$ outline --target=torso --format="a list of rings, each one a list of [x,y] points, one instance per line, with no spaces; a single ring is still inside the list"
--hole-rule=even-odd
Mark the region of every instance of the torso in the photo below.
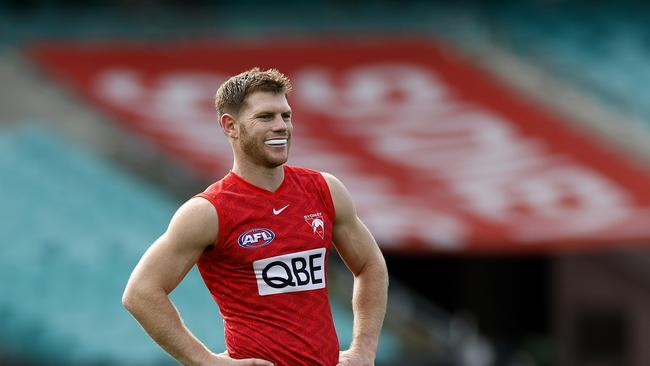
[[[319,172],[285,165],[283,182],[274,193],[251,185],[232,172],[199,195],[215,205],[219,219],[219,237],[213,248],[205,252],[198,261],[198,267],[210,292],[218,304],[225,324],[226,343],[230,355],[235,358],[255,357],[269,360],[278,365],[336,365],[338,357],[339,346],[332,319],[327,290],[327,264],[332,236],[332,225],[335,213],[327,184]]]

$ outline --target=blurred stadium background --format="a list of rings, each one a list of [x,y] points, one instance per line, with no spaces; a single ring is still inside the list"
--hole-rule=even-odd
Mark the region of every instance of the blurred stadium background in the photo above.
[[[389,307],[376,365],[497,366],[565,365],[570,366],[638,366],[650,364],[650,148],[650,6],[640,2],[536,0],[467,1],[239,1],[16,1],[0,1],[0,237],[0,365],[173,365],[122,308],[119,299],[129,273],[147,246],[162,232],[176,207],[228,171],[231,155],[211,110],[213,93],[224,77],[255,66],[280,68],[294,80],[295,137],[291,163],[329,171],[342,178],[386,254],[391,280]],[[215,351],[223,348],[223,329],[217,310],[194,269],[172,296],[190,328]],[[342,348],[351,341],[350,276],[338,261],[330,272],[330,291]]]

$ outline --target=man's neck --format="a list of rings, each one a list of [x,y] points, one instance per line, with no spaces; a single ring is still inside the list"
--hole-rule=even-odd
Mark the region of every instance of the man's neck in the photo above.
[[[284,164],[274,168],[268,168],[255,165],[235,161],[232,170],[236,175],[255,186],[269,191],[274,192],[280,187],[284,179]]]

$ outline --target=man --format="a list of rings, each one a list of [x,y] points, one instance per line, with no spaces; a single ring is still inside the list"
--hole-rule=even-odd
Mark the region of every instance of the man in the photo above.
[[[386,305],[388,278],[384,259],[373,237],[357,215],[349,193],[340,181],[332,175],[286,165],[292,137],[291,109],[286,98],[291,88],[289,80],[275,69],[264,71],[254,68],[231,78],[219,87],[215,101],[219,122],[232,147],[234,158],[232,172],[180,207],[173,217],[166,232],[148,249],[132,273],[123,296],[123,304],[162,348],[184,365],[267,365],[286,366],[309,365],[373,365]],[[227,352],[214,354],[186,328],[168,296],[195,263],[198,267],[205,283],[219,307],[224,323]],[[349,349],[340,353],[331,313],[326,284],[326,268],[331,242],[354,275],[353,308],[354,315],[353,340]]]

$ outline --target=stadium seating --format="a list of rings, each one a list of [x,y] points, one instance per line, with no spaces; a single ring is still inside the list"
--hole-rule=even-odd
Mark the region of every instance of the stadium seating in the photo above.
[[[1,300],[0,355],[8,352],[41,360],[51,359],[64,364],[109,364],[130,365],[175,364],[155,346],[121,306],[120,296],[128,275],[148,243],[162,231],[178,202],[87,149],[77,146],[44,123],[27,123],[30,127],[0,130],[0,186],[4,205],[0,213],[0,231],[5,239],[0,246],[0,285],[4,291]],[[101,9],[37,8],[31,17],[22,16],[4,4],[0,6],[0,49],[35,38],[40,40],[57,39],[168,39],[187,37],[253,37],[262,35],[311,34],[330,36],[357,32],[366,36],[397,31],[463,42],[468,48],[489,38],[515,55],[565,81],[650,132],[650,69],[647,65],[650,49],[647,45],[647,4],[621,8],[605,2],[594,4],[586,1],[556,2],[500,1],[430,2],[422,1],[365,3],[361,5],[316,0],[309,5],[294,0],[292,8],[283,10],[252,0],[224,6],[223,2],[192,2],[176,7],[162,7],[150,16],[139,13],[137,6],[122,12],[130,3],[101,2]],[[194,270],[172,295],[190,328],[216,350],[223,347],[222,326],[215,307]],[[350,341],[351,315],[346,297],[336,296],[332,307],[343,346]],[[404,348],[389,330],[383,334],[378,363],[389,364]],[[443,314],[441,325],[419,324],[439,333],[445,333],[453,322]],[[414,340],[412,322],[398,331],[403,339]],[[388,320],[399,319],[404,308],[393,306]],[[192,23],[175,21],[181,8],[184,16],[191,14]],[[271,18],[279,20],[271,31],[263,25]],[[446,333],[435,341],[447,345]],[[250,12],[250,6],[264,6],[257,12]],[[421,319],[421,311],[413,317]],[[457,350],[464,347],[451,344]]]
[[[170,199],[146,184],[125,174],[118,168],[71,144],[46,128],[31,127],[1,132],[0,139],[0,167],[3,189],[3,215],[0,225],[7,241],[2,244],[0,259],[4,289],[0,304],[6,323],[0,330],[0,340],[15,353],[67,363],[85,363],[101,361],[117,364],[148,364],[160,359],[162,352],[144,338],[144,334],[121,306],[121,293],[131,269],[150,241],[163,230],[174,208]],[[219,329],[221,325],[195,272],[178,290],[179,308],[189,308],[186,320],[203,339],[216,346],[223,342]]]
[[[650,31],[645,20],[638,15],[647,13],[648,5],[640,3],[621,6],[617,3],[600,3],[595,6],[587,1],[550,3],[507,1],[481,19],[485,27],[491,30],[491,34],[502,46],[531,63],[572,84],[597,101],[624,115],[633,123],[650,132],[650,77],[650,70],[647,66],[649,52],[646,39]]]
[[[150,242],[162,232],[178,204],[154,187],[129,175],[117,166],[72,143],[42,124],[28,124],[24,126],[0,130],[0,167],[3,196],[0,225],[5,240],[0,247],[0,275],[3,291],[0,302],[3,325],[0,329],[0,344],[13,355],[68,364],[102,364],[141,365],[174,363],[155,346],[121,305],[121,294],[131,270]],[[194,268],[172,295],[189,328],[215,350],[224,349],[223,328],[217,309]],[[352,318],[347,301],[339,298],[332,306],[342,345],[350,342]],[[395,339],[388,334],[383,338],[379,358],[385,361],[393,358],[397,352]]]

